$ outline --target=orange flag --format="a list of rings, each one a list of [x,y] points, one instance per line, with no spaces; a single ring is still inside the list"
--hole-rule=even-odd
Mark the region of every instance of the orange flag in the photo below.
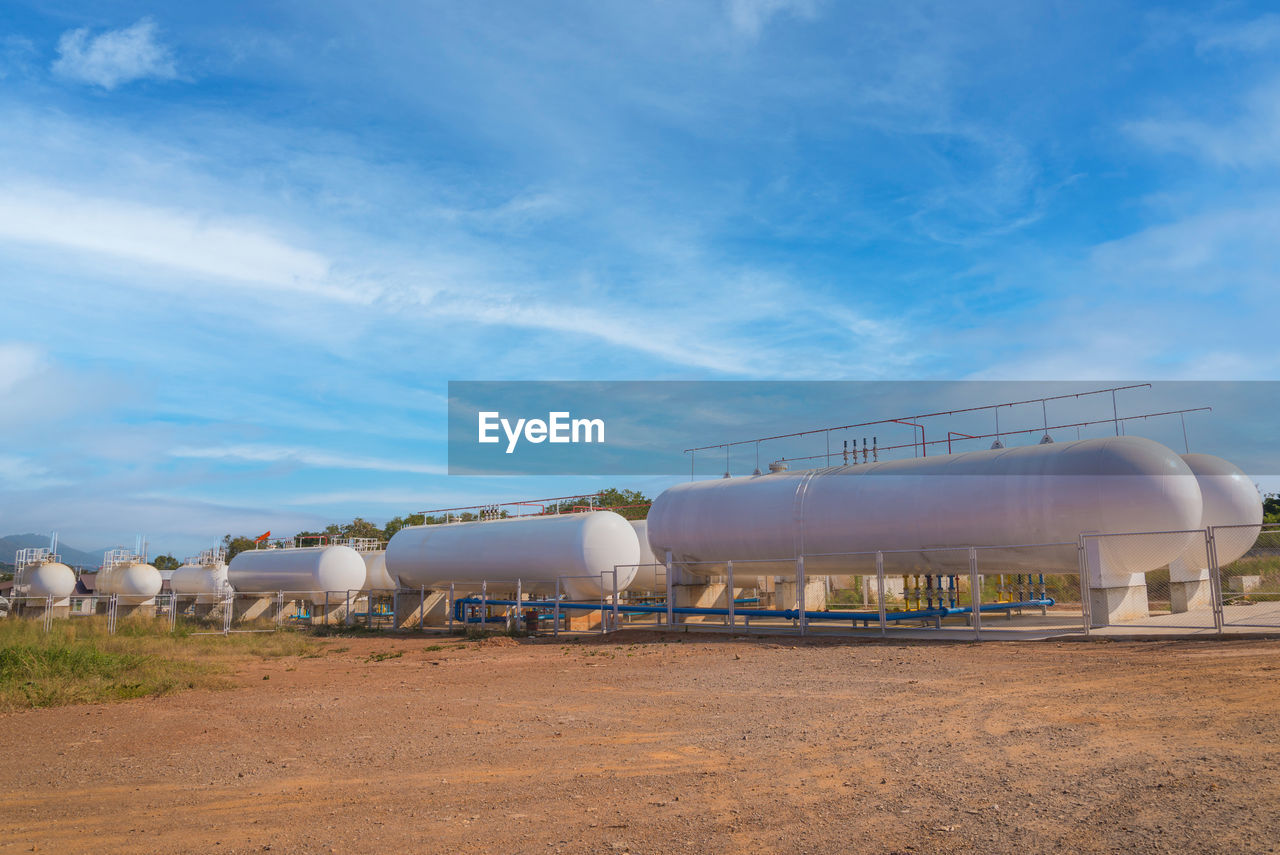
[[[255,539],[254,543],[259,543],[269,538],[271,533],[269,530]]]

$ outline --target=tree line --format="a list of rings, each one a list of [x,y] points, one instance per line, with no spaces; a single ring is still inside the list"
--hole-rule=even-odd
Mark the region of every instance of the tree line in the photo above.
[[[443,515],[408,514],[391,518],[382,526],[358,516],[348,523],[327,525],[322,531],[301,531],[292,538],[271,540],[281,545],[296,538],[301,544],[331,542],[336,539],[363,538],[386,542],[404,527],[479,520],[480,514],[468,511],[463,513]],[[572,513],[588,506],[613,509],[625,518],[633,520],[646,518],[650,501],[641,491],[611,488],[598,492],[594,497],[570,500],[546,506],[541,512],[547,514]],[[257,542],[253,537],[228,534],[223,538],[229,560],[240,552],[257,548]],[[507,509],[497,509],[493,517],[502,518],[512,515]]]

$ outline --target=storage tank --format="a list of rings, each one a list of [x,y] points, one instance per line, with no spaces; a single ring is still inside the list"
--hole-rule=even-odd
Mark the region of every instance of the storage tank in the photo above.
[[[174,571],[170,581],[170,588],[175,595],[182,597],[194,597],[197,604],[210,604],[218,602],[231,592],[226,562],[219,560],[202,560],[205,556],[195,559],[189,559],[181,566]]]
[[[794,574],[794,556],[804,553],[809,576],[874,571],[874,554],[823,558],[819,554],[905,550],[885,555],[886,568],[900,571],[906,568],[968,570],[968,551],[959,549],[938,553],[917,551],[932,547],[1002,546],[1067,542],[1058,548],[984,550],[979,554],[980,572],[1078,572],[1078,534],[1191,529],[1201,524],[1202,500],[1195,476],[1177,454],[1160,444],[1140,437],[1114,437],[802,471],[781,471],[759,476],[691,482],[669,488],[656,499],[648,515],[648,538],[655,556],[668,551],[692,573],[721,575],[724,560],[767,559],[777,563],[735,565],[735,572]],[[1122,577],[1161,567],[1184,551],[1193,534],[1155,538],[1102,538],[1104,585],[1129,583]]]
[[[1196,477],[1203,499],[1202,518],[1195,527],[1225,526],[1215,530],[1215,542],[1219,567],[1224,567],[1242,557],[1257,542],[1263,516],[1262,498],[1255,484],[1242,470],[1223,458],[1205,454],[1183,454],[1182,459]],[[1189,581],[1197,578],[1208,569],[1207,554],[1203,537],[1196,537],[1181,557],[1170,565],[1172,581]]]
[[[326,592],[330,602],[335,602],[347,592],[361,590],[366,578],[365,563],[357,551],[345,545],[247,550],[235,555],[228,568],[228,579],[238,593],[268,593],[283,592],[309,595],[308,599],[317,604],[326,602]]]
[[[637,571],[627,589],[633,591],[649,591],[653,592],[666,590],[665,567],[655,567],[665,563],[654,555],[648,541],[647,520],[634,520],[630,523],[636,533],[639,547],[639,555]]]
[[[617,589],[623,591],[632,583],[641,550],[635,531],[627,520],[610,510],[583,513],[509,518],[486,521],[417,526],[402,529],[393,536],[386,551],[386,568],[407,587],[447,588],[452,582],[459,590],[476,592],[486,580],[491,590],[514,590],[517,579],[527,593],[554,594],[557,577],[566,577],[561,588],[572,599],[590,600],[611,594],[613,587],[612,571],[618,566]]]
[[[666,592],[666,571],[663,559],[655,555],[649,544],[647,531],[648,525],[647,520],[634,520],[631,524],[637,535],[640,551],[640,556],[635,577],[626,590],[637,592]],[[760,586],[761,580],[753,566],[747,565],[735,568],[734,588],[748,588]],[[689,574],[678,566],[672,569],[672,584],[705,584],[705,577]]]
[[[137,605],[150,604],[161,590],[163,582],[160,572],[153,565],[135,560],[129,560],[118,563],[107,564],[99,571],[95,584],[95,592],[101,594],[116,595],[119,603],[127,605]]]
[[[56,561],[31,563],[18,569],[15,575],[13,592],[15,596],[26,597],[53,597],[56,605],[63,605],[65,600],[75,591],[76,579],[74,571],[66,565]]]
[[[400,587],[399,583],[387,572],[386,563],[386,552],[382,550],[360,552],[366,568],[366,575],[362,590],[369,591],[394,591]]]

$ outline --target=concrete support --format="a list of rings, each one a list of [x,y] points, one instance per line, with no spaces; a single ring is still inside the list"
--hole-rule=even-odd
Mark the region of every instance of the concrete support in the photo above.
[[[1211,584],[1206,572],[1205,579],[1181,582],[1170,582],[1171,613],[1179,613],[1212,609]]]
[[[810,577],[805,580],[804,599],[804,607],[806,611],[821,611],[826,609],[826,601],[827,593],[825,577]],[[794,608],[799,601],[795,580],[783,577],[775,583],[775,592],[774,601],[777,608]]]
[[[598,610],[591,611],[569,610],[566,615],[567,630],[573,632],[581,632],[594,631],[600,629],[602,625],[602,612]]]
[[[1171,613],[1179,613],[1213,608],[1210,577],[1208,566],[1207,545],[1199,544],[1169,564]]]
[[[725,583],[715,582],[698,585],[674,585],[674,605],[678,607],[713,608],[724,607],[723,600],[727,587]]]
[[[444,627],[448,622],[448,592],[428,590],[421,600],[419,592],[402,593],[398,601],[398,608],[396,616],[396,627],[403,629],[415,629],[419,626]]]
[[[1144,580],[1139,584],[1125,586],[1102,588],[1091,588],[1090,593],[1090,604],[1094,628],[1149,617],[1147,588]],[[1144,578],[1139,574],[1138,579]]]
[[[20,616],[27,619],[44,619],[47,613],[51,613],[51,617],[55,619],[62,619],[69,618],[71,613],[69,599],[64,599],[56,602],[51,608],[47,607],[46,600],[22,602],[19,612]]]
[[[1100,627],[1149,617],[1149,609],[1145,574],[1124,572],[1109,561],[1106,552],[1105,537],[1085,537],[1084,544],[1092,626]]]
[[[257,620],[262,620],[271,616],[271,612],[276,600],[275,596],[263,596],[250,599],[236,598],[231,605],[233,612],[232,617],[234,623],[250,623]]]
[[[152,601],[148,603],[136,604],[131,604],[117,603],[117,619],[124,618],[156,618],[156,603]]]

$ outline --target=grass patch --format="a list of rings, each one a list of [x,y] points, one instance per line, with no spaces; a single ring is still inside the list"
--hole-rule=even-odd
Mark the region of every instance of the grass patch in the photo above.
[[[254,657],[265,659],[309,655],[319,643],[295,633],[283,633],[199,636],[180,623],[172,633],[164,623],[148,620],[121,620],[114,635],[107,634],[105,617],[58,622],[47,635],[39,623],[17,619],[0,621],[0,711],[29,708],[126,700],[140,697],[159,696],[193,688],[224,688],[233,685],[228,676],[235,662]]]
[[[371,662],[379,662],[402,657],[405,653],[402,651],[386,651],[372,654],[367,657],[366,661]]]

